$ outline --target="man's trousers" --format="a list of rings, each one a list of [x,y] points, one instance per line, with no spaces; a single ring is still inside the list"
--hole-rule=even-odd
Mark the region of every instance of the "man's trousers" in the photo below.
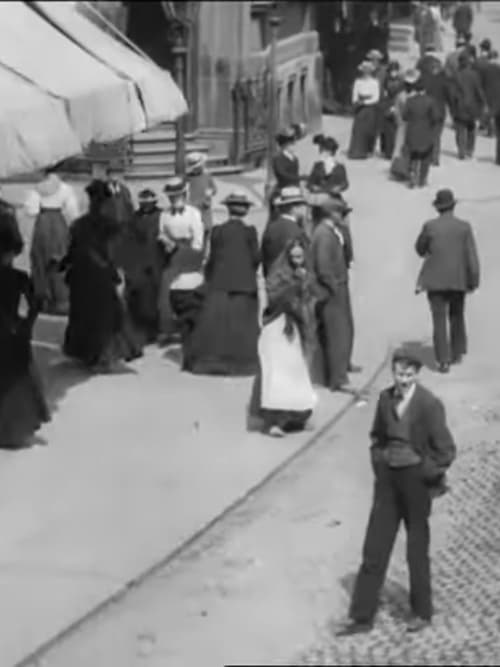
[[[335,295],[318,305],[318,338],[323,351],[323,357],[325,365],[327,384],[333,391],[348,382],[348,370],[352,351],[354,334],[351,305],[348,284],[338,286]]]
[[[447,291],[428,291],[428,296],[433,322],[433,341],[436,360],[439,363],[448,363],[467,353],[467,342],[464,309],[465,309],[465,292],[459,291],[445,290]],[[449,336],[448,333],[448,321],[449,323]]]
[[[439,166],[440,161],[441,149],[441,141],[444,125],[444,119],[438,122],[434,127],[434,141],[433,145],[431,161],[433,166]]]
[[[475,119],[470,121],[455,121],[455,133],[459,159],[463,159],[466,157],[472,157],[474,153],[476,137],[476,123]]]
[[[432,157],[433,145],[429,149],[421,151],[410,151],[410,183],[414,186],[422,187],[426,185]]]
[[[431,508],[431,499],[429,491],[423,480],[420,465],[409,466],[404,468],[389,468],[384,461],[375,464],[375,482],[374,497],[363,548],[362,564],[356,581],[349,613],[352,620],[361,623],[372,623],[377,610],[380,592],[384,581],[395,541],[401,521],[404,522],[407,535],[407,546],[406,553],[410,579],[410,605],[413,613],[423,619],[430,620],[433,612],[432,605],[429,549],[430,543],[429,519]]]

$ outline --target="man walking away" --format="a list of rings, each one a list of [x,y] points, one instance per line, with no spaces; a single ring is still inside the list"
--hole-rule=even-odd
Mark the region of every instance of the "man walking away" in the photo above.
[[[453,16],[453,26],[457,36],[463,36],[467,39],[471,38],[472,34],[473,12],[469,2],[461,1],[458,3]]]
[[[459,363],[467,351],[467,343],[464,311],[466,294],[479,288],[480,270],[477,250],[471,224],[453,216],[456,202],[453,192],[448,189],[439,190],[433,203],[440,216],[424,224],[415,244],[416,252],[425,259],[417,283],[417,292],[426,290],[433,319],[433,338],[435,355],[440,373],[448,373],[450,363]],[[449,320],[450,335],[447,332],[447,320]]]
[[[497,59],[491,56],[487,61],[481,61],[478,71],[488,110],[488,116],[492,121],[496,137],[496,148],[495,163],[500,166],[500,64]]]
[[[415,85],[415,95],[408,98],[403,113],[403,120],[407,123],[406,130],[406,144],[410,157],[410,187],[424,187],[427,183],[427,178],[431,162],[435,136],[435,128],[439,119],[434,101],[425,91],[423,82],[420,78]]]
[[[430,70],[422,74],[422,81],[425,91],[434,102],[436,115],[436,121],[434,127],[434,139],[432,153],[432,166],[439,166],[441,149],[441,139],[446,116],[446,108],[449,103],[449,83],[442,66],[439,60],[435,59],[431,66]]]
[[[459,55],[459,68],[451,81],[451,111],[455,125],[456,140],[459,159],[472,158],[474,153],[476,137],[476,128],[477,122],[487,105],[478,72],[472,68],[469,56],[465,52]]]
[[[351,621],[336,636],[347,636],[368,632],[372,629],[381,590],[400,523],[404,522],[407,534],[407,557],[410,579],[410,601],[412,616],[407,629],[411,632],[419,632],[430,625],[433,613],[430,572],[430,537],[429,518],[431,511],[432,498],[442,494],[447,490],[444,481],[446,471],[456,457],[456,447],[447,425],[444,407],[439,399],[416,381],[422,363],[408,351],[398,350],[393,354],[392,365],[394,384],[380,393],[371,434],[371,457],[375,480],[374,497],[363,548],[363,557],[352,597],[349,614]]]

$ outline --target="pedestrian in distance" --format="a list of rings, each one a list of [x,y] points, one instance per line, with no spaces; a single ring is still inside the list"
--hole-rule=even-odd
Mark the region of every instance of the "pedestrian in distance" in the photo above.
[[[372,62],[364,61],[357,67],[360,74],[353,84],[352,101],[354,112],[348,155],[350,159],[365,159],[373,154],[377,134],[378,106],[380,99],[380,87],[378,79],[374,75],[375,69]]]
[[[407,628],[410,632],[420,632],[430,625],[433,613],[430,566],[430,531],[429,522],[432,500],[446,492],[446,472],[456,456],[456,446],[447,425],[443,403],[417,380],[421,362],[408,349],[395,350],[392,359],[393,384],[380,393],[370,434],[371,445],[370,452],[375,481],[373,501],[362,551],[362,563],[357,576],[349,611],[349,621],[336,636],[349,636],[368,632],[373,628],[381,591],[400,524],[404,522],[407,535],[407,560],[409,571],[411,616]]]
[[[449,372],[450,364],[458,364],[467,352],[467,341],[465,319],[465,295],[478,289],[480,280],[480,266],[474,234],[470,223],[455,217],[454,210],[457,202],[452,191],[446,188],[438,191],[433,204],[440,216],[427,222],[423,226],[415,244],[416,252],[425,259],[418,278],[416,292],[427,292],[433,323],[433,339],[435,356],[440,372],[445,373]],[[447,321],[449,321],[449,335],[448,332]]]
[[[466,39],[470,39],[472,35],[473,11],[470,2],[462,1],[462,0],[458,2],[453,15],[453,25],[456,35],[465,37]]]
[[[318,323],[318,341],[323,356],[325,373],[324,384],[334,391],[356,394],[356,390],[350,383],[348,375],[350,366],[354,332],[348,280],[348,269],[345,251],[345,238],[342,228],[342,216],[343,202],[333,197],[328,197],[321,206],[319,221],[314,230],[311,243],[312,264],[319,287],[319,297],[316,312]]]
[[[190,152],[186,157],[186,173],[188,185],[188,203],[197,208],[200,212],[205,231],[205,242],[207,242],[213,225],[212,212],[212,202],[213,198],[217,192],[217,188],[213,177],[208,170],[206,164],[207,158],[203,153],[197,152]]]
[[[31,347],[32,330],[41,304],[37,299],[32,281],[26,272],[14,268],[13,261],[22,252],[23,244],[12,212],[3,207],[0,213],[0,449],[16,450],[29,446],[32,436],[42,425],[50,420],[49,409],[46,402],[40,377],[33,358]]]
[[[403,113],[403,119],[406,123],[406,136],[405,140],[410,160],[410,174],[409,187],[423,187],[427,186],[427,180],[432,158],[433,148],[435,141],[435,128],[439,120],[437,109],[434,100],[426,93],[421,77],[414,85],[415,94],[408,98]]]
[[[445,74],[441,63],[437,58],[430,64],[430,68],[421,74],[422,81],[425,91],[434,102],[436,113],[436,121],[434,125],[434,137],[432,153],[432,166],[439,166],[440,162],[441,148],[441,141],[446,115],[446,111],[450,104],[450,88],[448,79]]]
[[[383,83],[381,104],[382,108],[382,123],[380,139],[382,153],[385,159],[391,160],[394,153],[397,130],[397,119],[395,106],[397,97],[403,88],[404,84],[401,75],[399,62],[395,61],[391,61],[388,66],[387,70],[387,74]]]

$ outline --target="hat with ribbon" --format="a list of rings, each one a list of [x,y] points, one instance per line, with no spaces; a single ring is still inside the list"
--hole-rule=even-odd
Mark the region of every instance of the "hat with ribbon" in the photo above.
[[[167,196],[177,196],[185,194],[187,190],[187,184],[184,178],[180,176],[173,176],[167,180],[164,187],[164,191]]]
[[[457,202],[453,193],[452,189],[440,189],[437,193],[435,198],[433,202],[433,206],[439,211],[447,210],[454,207]]]
[[[305,204],[306,202],[304,197],[300,188],[296,186],[289,186],[282,188],[279,195],[275,201],[274,204],[279,207],[297,204]]]
[[[249,208],[253,206],[253,202],[248,198],[244,191],[240,190],[234,190],[221,202],[229,208],[234,207],[238,207]]]
[[[158,202],[158,198],[156,194],[153,190],[149,189],[142,189],[138,194],[138,200],[139,204],[155,204]]]
[[[414,85],[418,80],[420,76],[419,72],[414,69],[410,69],[405,72],[404,77],[404,82],[408,84]]]
[[[186,159],[186,170],[188,174],[201,168],[206,162],[207,158],[205,154],[198,151],[194,151],[187,154]]]

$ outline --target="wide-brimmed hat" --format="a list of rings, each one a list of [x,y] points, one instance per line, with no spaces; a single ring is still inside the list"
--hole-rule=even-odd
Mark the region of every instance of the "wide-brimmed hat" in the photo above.
[[[138,200],[139,204],[155,204],[158,202],[158,198],[156,194],[153,190],[149,189],[144,189],[138,193]]]
[[[205,154],[198,151],[187,153],[186,160],[186,171],[188,174],[201,168],[206,162],[207,158]]]
[[[164,193],[168,196],[178,196],[186,193],[187,189],[187,184],[184,178],[180,176],[173,176],[166,181],[164,188]]]
[[[305,204],[306,202],[300,188],[295,186],[289,186],[281,189],[280,194],[274,202],[275,206],[281,207],[296,204]]]
[[[374,65],[371,61],[367,60],[363,60],[358,66],[358,71],[365,73],[373,74],[373,73],[375,69]]]
[[[247,197],[246,193],[240,190],[234,190],[221,202],[228,207],[241,207],[248,208],[254,205],[252,201]]]
[[[276,136],[276,142],[280,145],[286,145],[284,144],[295,142],[297,137],[294,129],[290,127],[284,128],[279,131]]]
[[[450,189],[440,189],[437,193],[435,198],[433,202],[433,206],[439,211],[448,209],[453,207],[457,204],[453,191]]]
[[[404,82],[408,84],[414,85],[418,80],[420,76],[419,72],[418,71],[414,69],[410,69],[405,72],[404,77]]]
[[[321,196],[317,196],[314,206],[326,215],[336,215],[342,218],[353,210],[349,207],[342,197],[334,193],[328,192],[323,192]]]
[[[371,49],[366,55],[366,59],[370,61],[377,60],[381,60],[383,59],[383,55],[379,50],[375,49]]]

